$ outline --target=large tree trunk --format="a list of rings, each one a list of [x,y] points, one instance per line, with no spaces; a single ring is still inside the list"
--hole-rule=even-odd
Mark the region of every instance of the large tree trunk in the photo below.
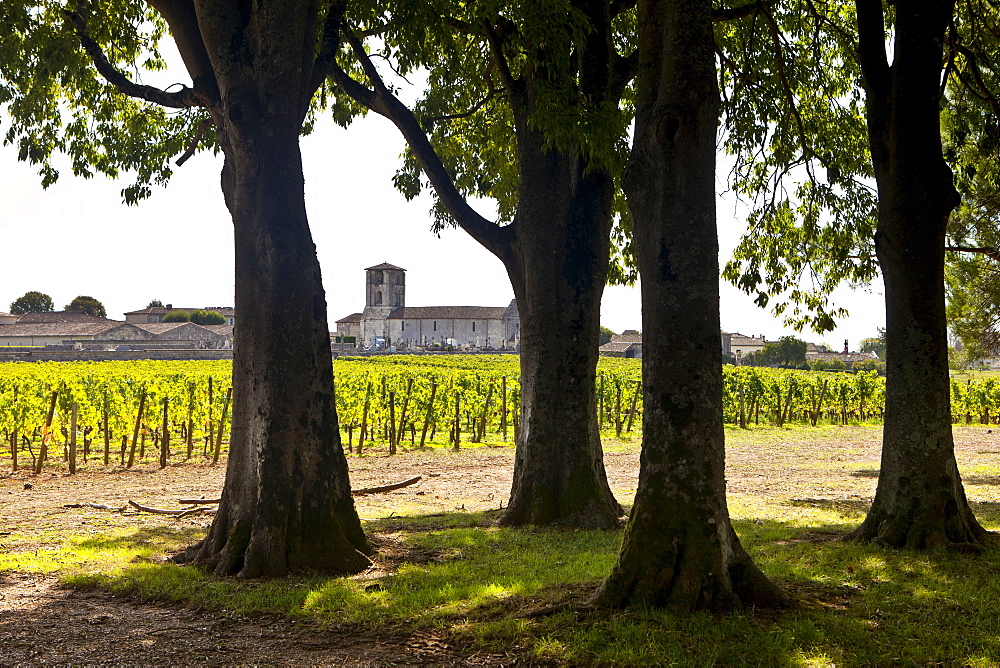
[[[886,401],[881,469],[875,497],[865,521],[849,537],[896,547],[923,549],[978,543],[985,533],[968,507],[955,458],[952,436],[943,273],[945,230],[949,215],[960,202],[941,149],[939,119],[940,83],[944,33],[953,8],[953,2],[904,3],[897,7],[892,67],[885,62],[880,0],[858,0],[862,60],[867,98],[869,134],[879,193],[878,226],[876,248],[885,283],[887,362]]]
[[[647,0],[639,2],[640,49],[635,140],[623,183],[632,218],[643,310],[643,440],[638,488],[619,558],[595,599],[599,605],[620,606],[643,604],[686,610],[724,610],[744,605],[782,606],[787,598],[754,566],[731,527],[726,500],[719,303],[718,244],[715,211],[715,161],[718,106],[710,2],[703,0]]]
[[[262,4],[245,16],[228,4],[205,8],[198,21],[220,92],[219,104],[211,110],[225,158],[222,187],[234,224],[236,259],[236,307],[239,317],[235,339],[233,378],[233,422],[229,459],[220,507],[206,539],[178,556],[210,567],[219,575],[276,576],[303,569],[339,574],[359,572],[371,564],[365,553],[370,551],[351,497],[346,458],[340,440],[333,391],[333,374],[325,298],[317,256],[307,221],[299,137],[303,117],[316,82],[312,74],[318,19],[315,6]]]
[[[519,202],[517,232],[506,266],[517,298],[521,327],[521,397],[522,415],[510,502],[499,522],[504,525],[553,524],[586,528],[609,528],[615,526],[622,512],[609,487],[603,461],[595,397],[601,298],[608,271],[613,181],[599,170],[584,175],[584,162],[556,151],[544,151],[542,137],[534,136],[521,138],[523,192]]]

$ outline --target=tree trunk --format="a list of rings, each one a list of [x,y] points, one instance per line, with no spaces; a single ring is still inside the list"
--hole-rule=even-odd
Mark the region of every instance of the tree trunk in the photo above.
[[[346,459],[343,452],[335,410],[325,294],[305,212],[298,120],[270,117],[225,128],[229,137],[240,132],[240,142],[227,141],[222,186],[234,221],[236,254],[236,309],[240,316],[234,354],[234,399],[231,447],[221,505],[206,539],[180,557],[211,566],[218,575],[238,574],[242,577],[279,576],[300,568],[338,574],[358,572],[371,564],[365,553],[369,551],[351,496]],[[264,113],[264,104],[240,114]]]
[[[641,286],[643,334],[643,438],[638,489],[617,563],[595,598],[596,604],[618,607],[636,604],[670,607],[681,611],[730,609],[742,605],[783,606],[788,599],[754,566],[731,527],[726,500],[719,303],[718,245],[715,212],[715,160],[718,107],[710,2],[703,0],[644,0],[639,3],[640,48],[635,139],[623,182],[631,215]]]
[[[613,179],[598,170],[584,175],[584,161],[557,151],[546,151],[538,133],[520,139],[522,189],[517,218],[517,237],[505,262],[514,290],[520,316],[521,418],[510,503],[499,521],[503,525],[555,524],[585,528],[612,528],[623,511],[610,490],[603,461],[595,396],[601,297],[608,273]]]
[[[887,360],[886,401],[881,469],[875,498],[863,524],[848,537],[901,548],[930,549],[951,545],[978,544],[986,533],[976,520],[967,503],[954,454],[951,418],[943,273],[945,232],[949,214],[960,203],[940,143],[939,106],[944,33],[953,8],[953,2],[903,3],[896,10],[893,65],[885,61],[881,0],[858,0],[858,16],[870,140],[878,187],[879,201],[876,248],[885,283]]]

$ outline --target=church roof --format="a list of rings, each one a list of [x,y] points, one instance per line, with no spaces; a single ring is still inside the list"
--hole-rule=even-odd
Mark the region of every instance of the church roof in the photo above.
[[[400,267],[385,262],[380,264],[366,268],[366,270],[388,270],[407,271]]]
[[[460,306],[430,306],[426,307],[397,307],[390,312],[389,319],[404,320],[433,319],[464,319],[473,320],[502,319],[508,312],[508,307]]]
[[[362,318],[362,313],[354,313],[347,316],[336,321],[336,323],[360,323]]]

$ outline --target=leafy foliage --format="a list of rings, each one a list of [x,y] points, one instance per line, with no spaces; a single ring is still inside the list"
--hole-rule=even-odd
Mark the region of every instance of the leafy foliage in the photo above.
[[[82,295],[73,299],[69,304],[63,308],[67,311],[82,311],[90,315],[103,318],[106,317],[106,311],[104,305],[98,300],[92,297]]]
[[[203,309],[198,309],[190,312],[190,321],[200,325],[216,325],[225,324],[226,320],[224,316],[216,311]]]
[[[184,310],[172,310],[165,314],[160,322],[170,323],[173,322],[187,322],[191,321],[191,313]]]
[[[30,291],[14,301],[10,306],[10,312],[13,314],[37,313],[50,312],[54,310],[54,303],[49,295],[36,291]]]

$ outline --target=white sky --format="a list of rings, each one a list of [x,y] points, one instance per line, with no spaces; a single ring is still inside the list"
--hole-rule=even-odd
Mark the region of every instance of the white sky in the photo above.
[[[172,182],[136,207],[122,205],[120,191],[129,182],[74,178],[67,166],[57,184],[44,191],[32,166],[18,162],[15,147],[0,147],[0,311],[7,311],[12,301],[31,289],[50,294],[59,310],[81,293],[102,300],[110,318],[123,319],[124,312],[145,307],[151,299],[186,307],[233,306],[233,246],[231,222],[218,185],[222,159],[203,152],[176,170]],[[501,262],[459,230],[447,230],[438,238],[430,232],[429,195],[407,203],[391,184],[404,144],[394,126],[373,114],[345,130],[328,121],[319,122],[316,132],[302,140],[307,208],[321,263],[329,308],[330,323],[364,307],[364,268],[385,261],[407,269],[407,304],[413,306],[450,305],[506,306],[513,294]],[[827,342],[840,351],[846,338],[853,350],[885,322],[881,283],[869,291],[842,290],[835,301],[852,313],[834,332],[819,336],[807,331],[796,335],[808,341]],[[774,339],[793,332],[737,289],[722,280],[722,329]],[[642,328],[638,288],[607,287],[602,305],[602,324],[616,331]],[[727,261],[746,224],[731,196],[719,200],[720,262]],[[0,129],[8,123],[0,114]]]

